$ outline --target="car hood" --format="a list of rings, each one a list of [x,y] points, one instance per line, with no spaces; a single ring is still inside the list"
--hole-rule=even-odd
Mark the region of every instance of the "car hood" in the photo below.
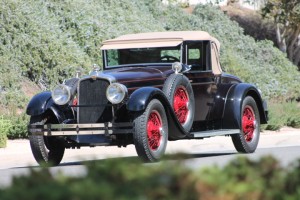
[[[103,71],[103,73],[113,77],[115,78],[117,82],[122,83],[128,87],[134,87],[151,86],[155,86],[162,85],[164,81],[169,74],[173,73],[171,66],[156,66],[138,67],[134,66],[136,67],[126,67]]]

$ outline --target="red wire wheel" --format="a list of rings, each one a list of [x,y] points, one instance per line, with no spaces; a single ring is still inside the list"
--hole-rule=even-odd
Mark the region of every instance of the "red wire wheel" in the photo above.
[[[243,111],[242,122],[242,128],[246,142],[251,142],[254,136],[254,134],[256,126],[256,121],[254,112],[251,106],[247,105],[244,109]]]
[[[231,135],[232,140],[235,147],[238,152],[243,153],[251,153],[255,152],[256,149],[259,141],[260,133],[260,117],[258,108],[256,102],[253,97],[249,96],[247,96],[243,99],[241,113],[240,118],[241,122],[240,133]]]
[[[159,160],[163,156],[166,149],[168,138],[168,121],[166,113],[164,107],[161,102],[157,99],[152,99],[149,103],[143,113],[137,113],[134,120],[133,127],[133,139],[138,156],[147,162],[154,162]]]
[[[153,110],[150,114],[148,119],[147,126],[147,132],[148,144],[150,148],[150,149],[154,151],[158,149],[161,143],[162,136],[161,132],[162,128],[162,122],[160,114],[157,111]]]
[[[174,111],[178,119],[181,124],[185,124],[187,120],[189,112],[188,106],[189,102],[189,99],[188,94],[186,90],[183,86],[180,86],[175,90],[173,104]]]

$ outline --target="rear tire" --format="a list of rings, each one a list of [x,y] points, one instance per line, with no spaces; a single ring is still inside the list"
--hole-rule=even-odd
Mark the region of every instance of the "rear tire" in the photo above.
[[[30,135],[29,138],[31,148],[33,155],[35,159],[40,165],[46,163],[46,164],[55,165],[53,166],[59,165],[63,157],[65,149],[64,142],[58,138],[56,137],[50,137],[39,135]],[[37,125],[43,125],[47,122],[47,118],[46,117],[38,116],[32,116],[30,120],[30,124]]]
[[[260,118],[258,109],[255,100],[250,96],[248,96],[244,98],[241,111],[241,123],[240,134],[231,135],[232,140],[235,147],[238,152],[243,153],[251,153],[255,152],[256,149],[259,141],[260,133]]]
[[[158,161],[164,154],[167,145],[168,135],[168,123],[166,114],[163,105],[156,99],[152,99],[143,113],[139,113],[134,120],[134,130],[133,137],[135,146],[138,156],[146,162],[151,162]]]

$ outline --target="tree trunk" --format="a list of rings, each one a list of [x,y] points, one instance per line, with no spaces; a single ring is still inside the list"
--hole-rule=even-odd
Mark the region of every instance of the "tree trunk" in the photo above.
[[[296,29],[294,29],[290,35],[289,41],[287,43],[288,47],[287,51],[289,60],[293,62],[294,64],[298,66],[299,65],[298,56],[300,55],[296,55],[300,53],[298,51],[299,43],[299,38],[300,30],[300,26]]]
[[[276,31],[276,36],[279,49],[283,52],[286,53],[287,48],[286,44],[286,40],[284,36],[285,36],[285,31],[284,29],[283,33],[281,33],[279,24],[277,22]]]
[[[298,70],[300,71],[300,35],[298,38],[298,45],[295,51],[294,52],[295,55],[294,60],[294,64],[298,66]]]

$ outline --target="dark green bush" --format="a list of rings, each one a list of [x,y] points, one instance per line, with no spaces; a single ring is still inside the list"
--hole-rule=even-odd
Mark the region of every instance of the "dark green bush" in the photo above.
[[[287,168],[282,168],[276,159],[269,157],[264,157],[257,161],[250,160],[245,157],[240,157],[235,159],[222,168],[214,166],[204,168],[199,171],[193,171],[185,167],[184,161],[165,161],[157,164],[143,165],[133,158],[117,159],[110,159],[103,161],[94,161],[87,163],[87,174],[80,177],[67,177],[61,174],[53,176],[47,168],[37,169],[32,169],[29,175],[14,178],[11,186],[6,188],[0,189],[0,199],[4,200],[23,199],[42,199],[46,200],[55,199],[131,199],[218,199],[240,200],[239,199],[259,199],[263,200],[286,199],[299,199],[300,191],[300,176],[299,165],[300,161],[296,162]]]

